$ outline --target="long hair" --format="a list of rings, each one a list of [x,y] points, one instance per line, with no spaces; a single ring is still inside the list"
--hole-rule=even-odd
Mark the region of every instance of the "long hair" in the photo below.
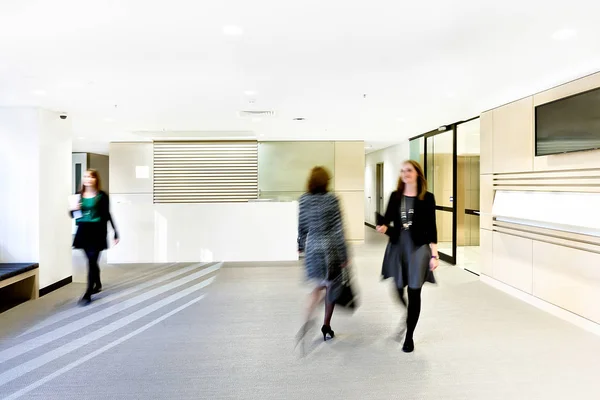
[[[418,162],[413,160],[407,160],[403,162],[403,166],[407,164],[411,165],[417,173],[417,196],[419,200],[423,200],[427,192],[427,182],[425,178],[424,173],[422,168]],[[405,185],[402,179],[402,173],[398,180],[397,192],[400,197],[404,193]]]
[[[327,193],[330,180],[330,175],[324,167],[318,166],[312,169],[307,183],[307,191],[312,194]]]
[[[101,188],[101,180],[97,170],[93,169],[89,169],[85,172],[89,174],[94,178],[95,178],[95,185],[94,189],[98,192],[100,192]],[[85,187],[82,182],[82,184],[80,192],[80,194],[84,194],[85,190]]]

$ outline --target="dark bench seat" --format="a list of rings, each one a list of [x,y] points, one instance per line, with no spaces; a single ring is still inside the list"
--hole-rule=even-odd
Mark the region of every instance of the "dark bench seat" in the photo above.
[[[13,263],[1,264],[0,262],[0,281],[8,279],[26,272],[39,268],[39,264],[19,263]]]
[[[0,263],[0,312],[7,309],[6,307],[10,305],[15,305],[28,300],[37,299],[39,296],[39,265],[36,263]]]

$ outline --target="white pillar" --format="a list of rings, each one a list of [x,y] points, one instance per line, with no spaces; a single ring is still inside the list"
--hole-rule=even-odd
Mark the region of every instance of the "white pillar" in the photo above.
[[[70,119],[60,119],[58,113],[32,107],[0,108],[0,263],[13,262],[39,262],[40,289],[72,276],[71,223],[68,213],[68,197],[71,191],[71,172],[72,128]]]

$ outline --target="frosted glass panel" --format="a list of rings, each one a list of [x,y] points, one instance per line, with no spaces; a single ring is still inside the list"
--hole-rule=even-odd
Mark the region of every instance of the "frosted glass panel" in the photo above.
[[[334,142],[264,142],[259,144],[259,188],[261,198],[263,192],[304,192],[310,170],[315,166],[324,166],[334,175],[335,157]],[[330,190],[334,189],[333,175],[330,184]]]
[[[267,200],[284,201],[294,201],[298,200],[301,195],[304,194],[304,191],[293,192],[289,191],[278,192],[268,191],[270,192],[265,191],[261,191],[259,198]]]
[[[543,192],[497,191],[495,197],[492,210],[493,216],[498,220],[551,229],[556,229],[576,233],[600,236],[600,213],[597,208],[600,203],[600,193],[577,193]]]

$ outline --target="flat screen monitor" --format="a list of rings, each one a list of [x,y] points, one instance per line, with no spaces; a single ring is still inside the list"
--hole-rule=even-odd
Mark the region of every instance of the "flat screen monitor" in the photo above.
[[[600,149],[600,88],[592,90],[535,107],[535,118],[536,156],[541,156],[587,150]]]

